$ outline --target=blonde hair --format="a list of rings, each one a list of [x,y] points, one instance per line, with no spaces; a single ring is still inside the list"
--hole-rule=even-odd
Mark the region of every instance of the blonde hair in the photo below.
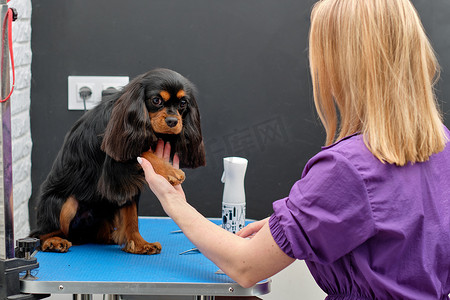
[[[407,0],[323,0],[316,3],[311,14],[311,25],[309,41],[310,65],[316,109],[327,133],[326,146],[346,136],[359,132],[363,135],[365,143],[371,152],[381,161],[398,165],[426,161],[433,154],[443,150],[447,141],[441,116],[434,92],[434,86],[439,76],[439,66],[437,60],[418,15],[412,4]]]

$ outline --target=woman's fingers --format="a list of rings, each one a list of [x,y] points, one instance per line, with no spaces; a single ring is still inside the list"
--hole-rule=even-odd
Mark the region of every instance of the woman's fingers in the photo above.
[[[166,162],[170,162],[171,148],[171,146],[169,142],[165,142],[161,139],[159,139],[157,143],[157,145],[155,151],[154,150],[155,155],[161,158]],[[179,159],[177,155],[175,155],[173,161],[174,168],[179,168]]]
[[[174,168],[177,169],[179,169],[179,166],[180,162],[178,154],[175,153],[173,159],[173,163],[172,163]]]
[[[159,139],[157,143],[157,144],[156,148],[154,152],[156,156],[161,157],[163,157],[164,149],[164,141],[161,139]]]
[[[166,142],[164,147],[163,156],[164,161],[169,162],[170,162],[170,160],[171,146],[169,142]]]
[[[250,237],[255,234],[268,222],[269,218],[267,218],[262,220],[251,223],[236,233],[236,235],[237,235],[244,238],[249,237]]]
[[[244,238],[248,237],[255,233],[255,230],[252,225],[251,223],[250,225],[248,225],[237,232],[236,235],[241,237]]]

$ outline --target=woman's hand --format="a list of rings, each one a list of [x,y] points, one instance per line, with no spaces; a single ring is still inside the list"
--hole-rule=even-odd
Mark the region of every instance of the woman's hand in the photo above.
[[[181,185],[172,186],[164,177],[158,174],[154,171],[153,167],[149,161],[143,158],[138,157],[138,161],[143,169],[145,174],[145,178],[150,188],[160,201],[164,208],[165,204],[163,202],[169,200],[173,196],[181,197],[184,201],[186,201],[184,192]],[[170,161],[170,156],[171,148],[170,143],[164,144],[164,140],[159,140],[156,148],[154,153],[159,157],[168,162]],[[179,158],[177,154],[175,154],[172,163],[174,168],[179,169]]]
[[[268,223],[269,218],[267,218],[262,220],[253,222],[246,226],[242,229],[235,234],[243,238],[250,238],[254,236],[266,223]]]

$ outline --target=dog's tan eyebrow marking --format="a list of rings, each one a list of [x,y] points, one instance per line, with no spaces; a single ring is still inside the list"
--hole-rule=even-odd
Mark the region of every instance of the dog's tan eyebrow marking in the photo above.
[[[183,91],[182,89],[178,91],[177,95],[176,95],[178,99],[180,99],[186,95],[184,89]]]
[[[163,91],[159,91],[161,92],[159,93],[161,97],[162,97],[164,101],[168,101],[170,99],[170,95],[169,92],[168,92],[164,90],[161,90]]]

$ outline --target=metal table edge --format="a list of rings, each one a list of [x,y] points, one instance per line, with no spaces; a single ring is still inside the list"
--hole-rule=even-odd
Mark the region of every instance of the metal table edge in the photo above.
[[[236,283],[179,283],[155,282],[151,283],[141,282],[107,282],[53,281],[43,281],[21,280],[20,287],[22,293],[37,294],[107,294],[130,295],[184,295],[233,296],[256,296],[270,293],[272,280],[269,278],[258,283],[254,286],[249,288],[244,288]]]

